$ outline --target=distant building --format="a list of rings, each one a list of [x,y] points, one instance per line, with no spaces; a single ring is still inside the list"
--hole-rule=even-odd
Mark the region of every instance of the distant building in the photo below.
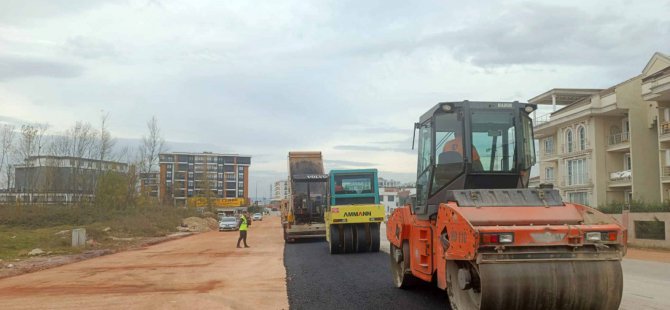
[[[289,195],[288,190],[288,182],[285,180],[279,180],[281,181],[276,181],[274,184],[273,191],[273,195],[272,200],[278,201],[286,199],[288,199]]]
[[[378,186],[381,188],[392,188],[392,187],[396,188],[401,186],[401,182],[395,180],[389,179],[385,179],[381,177],[379,177],[378,180]]]
[[[148,172],[146,173],[140,173],[140,192],[147,195],[151,197],[158,197],[160,180],[160,174],[157,172]]]
[[[19,201],[27,203],[68,203],[89,200],[93,199],[98,176],[103,173],[114,172],[125,174],[129,172],[129,165],[125,163],[75,157],[53,156],[31,156],[23,164],[14,166],[14,189],[0,197],[0,202],[14,202]]]
[[[399,206],[399,189],[393,187],[387,188],[389,187],[380,187],[379,192],[380,203],[384,205],[386,214],[389,214]]]
[[[199,153],[181,152],[159,154],[159,179],[158,196],[161,201],[172,202],[177,205],[199,206],[205,203],[211,203],[217,207],[238,207],[249,203],[249,168],[251,161],[251,157],[234,154],[220,154],[208,152]]]

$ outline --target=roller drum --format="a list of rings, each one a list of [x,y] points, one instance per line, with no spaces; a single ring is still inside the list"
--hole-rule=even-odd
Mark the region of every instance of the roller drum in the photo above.
[[[543,309],[547,310],[572,309],[615,310],[619,308],[623,287],[623,279],[620,261],[553,261],[544,262],[484,263],[473,269],[470,262],[447,263],[447,268],[453,268],[447,271],[449,286],[450,300],[454,309],[461,310],[478,309],[477,303],[481,309]],[[478,276],[476,271],[472,275],[472,270],[478,269]]]

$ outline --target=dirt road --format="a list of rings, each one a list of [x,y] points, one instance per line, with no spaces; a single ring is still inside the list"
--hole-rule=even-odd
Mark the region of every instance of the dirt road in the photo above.
[[[251,249],[236,249],[237,232],[209,232],[132,251],[119,253],[38,272],[0,280],[0,309],[75,309],[79,308],[130,309],[211,309],[288,309],[288,305],[283,258],[283,244],[280,220],[276,217],[267,217],[261,222],[254,222],[250,228],[248,241]]]

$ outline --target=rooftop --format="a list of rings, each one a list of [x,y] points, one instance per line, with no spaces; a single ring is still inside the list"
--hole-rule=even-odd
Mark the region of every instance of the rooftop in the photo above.
[[[580,101],[602,91],[602,89],[593,89],[571,88],[555,88],[548,91],[528,100],[529,104],[530,103],[541,105],[552,105],[553,101],[552,97],[555,96],[556,100],[555,105],[562,105],[566,106]]]

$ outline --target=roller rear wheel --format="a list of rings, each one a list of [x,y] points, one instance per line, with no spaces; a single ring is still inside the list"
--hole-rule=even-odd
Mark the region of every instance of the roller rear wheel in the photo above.
[[[370,250],[370,238],[368,229],[366,229],[366,225],[364,224],[355,224],[356,236],[356,252],[366,252]]]
[[[370,223],[369,225],[370,239],[371,240],[370,245],[370,251],[373,252],[379,252],[380,246],[380,228],[379,223]]]
[[[329,241],[330,254],[338,254],[342,253],[343,248],[342,243],[342,239],[343,241],[341,234],[340,225],[330,225],[330,243]]]
[[[344,253],[353,253],[355,249],[354,229],[354,225],[342,225],[343,235],[343,243]]]

